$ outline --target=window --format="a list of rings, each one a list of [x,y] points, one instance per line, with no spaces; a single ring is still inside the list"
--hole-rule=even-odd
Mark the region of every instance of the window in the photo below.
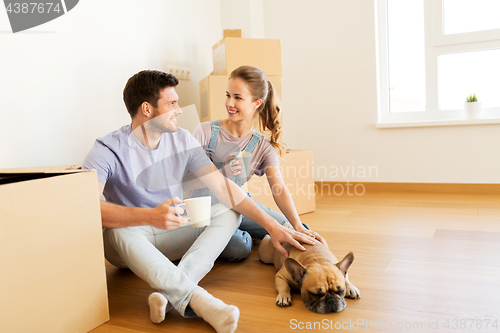
[[[425,60],[424,11],[423,0],[388,0],[388,13],[387,17],[388,35],[389,84],[389,91],[390,113],[402,112],[425,111],[426,107],[425,74]]]
[[[500,106],[500,49],[492,50],[445,54],[438,56],[438,92],[439,110],[454,110],[463,108],[463,101],[456,96],[466,96],[475,91],[481,98],[483,108],[492,108]]]
[[[500,0],[377,0],[376,5],[377,17],[378,75],[379,110],[378,119],[378,127],[392,127],[398,124],[402,126],[478,123],[485,122],[500,122],[500,21],[497,17],[500,13]],[[481,120],[467,121],[464,109],[465,98],[474,92],[482,104]]]
[[[472,1],[466,0],[443,0],[443,33],[446,35],[500,29],[500,20],[498,19],[500,7],[500,2],[497,0],[476,0]]]

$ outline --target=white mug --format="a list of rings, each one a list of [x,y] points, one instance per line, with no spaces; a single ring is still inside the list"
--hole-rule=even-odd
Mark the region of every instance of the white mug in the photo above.
[[[190,221],[194,227],[198,228],[210,225],[211,209],[211,196],[205,196],[201,197],[197,197],[193,198],[185,199],[182,205],[186,207],[187,217]]]
[[[235,157],[230,163],[233,161],[238,160],[242,161],[241,166],[243,166],[243,169],[239,169],[243,172],[237,175],[237,177],[246,178],[248,177],[250,171],[251,163],[251,157],[252,157],[250,152],[242,151],[238,152],[234,152],[229,155],[231,156],[235,156]],[[230,166],[231,168],[231,163]]]

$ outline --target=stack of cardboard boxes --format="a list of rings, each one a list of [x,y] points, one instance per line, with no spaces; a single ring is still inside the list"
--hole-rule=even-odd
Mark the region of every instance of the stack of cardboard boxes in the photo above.
[[[213,46],[213,57],[214,71],[207,77],[200,81],[200,110],[199,114],[201,122],[219,119],[227,117],[227,113],[225,108],[226,88],[229,76],[233,70],[243,65],[249,65],[257,67],[265,73],[267,78],[271,81],[278,97],[282,99],[282,87],[281,78],[282,74],[281,57],[281,41],[274,39],[259,39],[243,38],[243,34],[241,30],[224,30],[224,38],[219,42]]]
[[[213,46],[213,57],[214,71],[200,82],[200,104],[199,117],[202,122],[227,118],[227,112],[225,108],[226,88],[230,73],[235,69],[243,65],[255,66],[262,70],[273,85],[277,96],[282,100],[282,86],[281,41],[276,39],[264,39],[244,38],[242,30],[224,30],[224,38]],[[280,161],[280,166],[285,183],[289,188],[297,208],[299,214],[315,211],[315,207],[314,188],[312,157],[312,151],[290,150]],[[267,181],[255,176],[248,182],[248,188],[255,200],[259,201],[271,208],[279,211],[272,197]],[[254,122],[254,128],[260,131],[257,117]],[[298,170],[302,170],[301,176],[297,177]],[[263,132],[265,136],[269,138],[269,133]]]

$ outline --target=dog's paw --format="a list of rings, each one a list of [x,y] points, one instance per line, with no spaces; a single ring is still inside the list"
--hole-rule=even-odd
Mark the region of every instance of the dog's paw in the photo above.
[[[286,307],[291,305],[292,303],[292,299],[290,294],[278,294],[276,301],[276,304],[281,307]]]
[[[350,283],[349,282],[346,286],[346,296],[344,297],[351,299],[359,299],[361,296],[359,289],[352,284]]]

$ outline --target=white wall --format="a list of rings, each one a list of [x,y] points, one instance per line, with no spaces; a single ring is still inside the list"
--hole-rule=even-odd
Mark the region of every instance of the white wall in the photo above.
[[[221,23],[222,29],[242,29],[244,33],[245,38],[265,38],[264,11],[263,4],[264,0],[220,0],[221,16]]]
[[[490,125],[397,129],[376,129],[376,86],[374,9],[373,0],[316,0],[307,2],[300,0],[188,0],[108,1],[84,0],[65,16],[23,33],[11,34],[5,11],[0,11],[0,167],[12,167],[80,163],[95,139],[130,121],[122,101],[122,91],[126,81],[131,75],[145,68],[163,69],[166,64],[190,66],[192,81],[182,81],[178,88],[182,106],[199,103],[198,82],[213,70],[211,48],[222,37],[222,28],[244,28],[247,37],[282,39],[284,123],[285,142],[293,149],[313,149],[317,179],[398,182],[500,183],[500,156],[495,148],[500,139],[499,125]]]
[[[12,34],[6,12],[0,8],[0,168],[81,163],[96,138],[131,122],[122,99],[122,92],[128,78],[142,69],[165,69],[166,64],[191,67],[192,81],[181,81],[178,87],[181,107],[198,102],[198,81],[212,71],[211,48],[222,37],[219,0],[192,0],[186,1],[164,0],[132,1],[104,0],[81,0],[76,7],[65,15],[55,20],[24,32]]]
[[[316,173],[315,178],[331,181],[343,180],[396,182],[500,183],[500,155],[496,146],[500,139],[500,125],[486,125],[396,129],[375,129],[377,111],[374,12],[374,0],[325,0],[321,1],[285,0],[265,0],[264,13],[266,38],[278,38],[282,40],[283,74],[284,139],[294,149],[313,149],[316,172],[320,166],[321,174]],[[369,178],[369,167],[373,171]]]

